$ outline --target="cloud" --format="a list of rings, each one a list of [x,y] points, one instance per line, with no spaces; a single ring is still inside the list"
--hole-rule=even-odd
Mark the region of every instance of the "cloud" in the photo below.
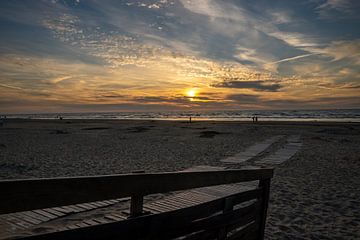
[[[275,92],[279,91],[282,87],[282,85],[275,83],[277,84],[268,84],[268,81],[244,81],[236,79],[232,80],[229,81],[229,80],[214,84],[210,85],[213,87],[220,88],[229,88],[248,89],[252,89],[258,91],[262,91]]]
[[[22,90],[24,89],[19,87],[6,84],[1,84],[0,82],[0,87],[8,88],[11,89]]]
[[[260,97],[256,95],[244,94],[231,94],[227,96],[226,99],[237,102],[245,104],[249,104],[250,103],[252,104],[259,103],[260,99]]]
[[[336,18],[354,18],[352,17],[358,18],[358,11],[360,6],[358,1],[356,0],[325,0],[325,2],[323,2],[319,5],[315,9],[321,19],[328,19],[332,20]]]
[[[291,61],[304,58],[320,54],[318,53],[313,53],[309,54],[306,54],[300,55],[293,57],[282,59],[281,60],[270,63],[267,64],[273,64],[285,62]]]

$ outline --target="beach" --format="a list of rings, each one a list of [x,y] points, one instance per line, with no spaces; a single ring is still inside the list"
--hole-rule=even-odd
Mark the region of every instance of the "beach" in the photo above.
[[[242,122],[196,121],[189,123],[186,119],[178,121],[132,120],[39,120],[7,119],[3,127],[0,127],[0,179],[15,179],[99,175],[128,173],[141,171],[150,172],[178,171],[200,165],[217,166],[225,166],[231,168],[240,168],[248,166],[249,162],[234,164],[225,164],[220,161],[244,151],[253,145],[275,136],[282,136],[274,144],[250,161],[254,162],[273,154],[285,146],[286,137],[297,135],[301,140],[301,148],[288,160],[275,166],[275,175],[272,180],[266,232],[266,239],[360,239],[360,123],[312,122]]]

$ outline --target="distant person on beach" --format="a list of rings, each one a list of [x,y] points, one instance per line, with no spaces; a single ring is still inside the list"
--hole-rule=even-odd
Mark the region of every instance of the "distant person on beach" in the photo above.
[[[192,121],[192,117],[190,115],[189,119],[189,123],[193,122]]]
[[[2,116],[0,118],[0,125],[1,127],[5,125],[5,123],[6,115]]]
[[[258,117],[256,115],[255,119],[255,122],[258,122]]]
[[[252,120],[253,124],[255,121],[255,117],[253,115]]]

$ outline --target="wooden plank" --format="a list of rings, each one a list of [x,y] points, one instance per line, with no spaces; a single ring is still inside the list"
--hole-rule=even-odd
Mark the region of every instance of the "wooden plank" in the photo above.
[[[142,216],[137,218],[131,218],[127,220],[71,230],[60,232],[50,233],[28,237],[29,240],[51,239],[56,240],[65,239],[69,240],[82,239],[86,239],[90,240],[97,239],[105,239],[109,240],[116,239],[125,239],[141,237],[149,237],[154,236],[153,239],[162,239],[168,237],[167,233],[177,227],[181,226],[188,231],[198,231],[199,228],[215,226],[219,228],[229,223],[238,222],[240,217],[245,223],[255,218],[255,209],[256,203],[244,208],[236,210],[222,216],[215,216],[210,218],[206,217],[216,212],[222,210],[225,203],[225,197],[191,207],[158,214]],[[261,197],[262,189],[256,189],[232,195],[234,205],[235,204]],[[203,219],[198,221],[193,221],[197,219]]]
[[[241,152],[233,156],[220,160],[221,162],[233,164],[240,163],[247,161],[263,152],[274,143],[281,139],[284,135],[277,135],[258,143],[253,145],[248,148],[243,152]]]
[[[199,219],[195,221],[190,221],[186,219],[182,218],[175,217],[172,219],[161,220],[158,222],[156,221],[151,223],[152,228],[147,231],[149,231],[146,236],[146,238],[159,240],[162,239],[170,239],[186,235],[190,233],[199,231],[204,230],[212,230],[217,229],[218,231],[226,226],[226,225],[235,223],[242,224],[246,224],[254,220],[256,215],[255,208],[257,204],[255,203],[249,206],[222,214],[212,215]],[[165,232],[158,233],[163,230]],[[156,230],[156,225],[158,227]]]
[[[17,226],[18,226],[18,228],[22,229],[26,229],[34,225],[32,224],[30,224],[26,222],[22,221],[22,219],[17,217],[16,214],[10,214],[12,215],[7,215],[6,217],[6,221],[7,221]]]
[[[156,208],[161,209],[162,212],[167,211],[171,211],[175,209],[172,207],[167,206],[162,204],[158,204],[158,202],[153,202],[148,204],[150,206],[158,207]]]
[[[177,207],[182,208],[191,206],[200,203],[198,202],[193,202],[187,201],[181,198],[166,198],[166,200],[169,204],[174,205]]]
[[[39,214],[32,211],[27,211],[25,212],[21,212],[24,214],[39,220],[43,222],[45,222],[51,219],[49,218]]]
[[[263,240],[265,231],[266,220],[268,205],[270,190],[270,179],[266,179],[264,180],[260,180],[259,184],[259,188],[260,187],[263,189],[261,199],[262,197],[262,203],[261,208],[262,206],[261,212],[261,216],[259,220],[260,226],[259,231],[259,238],[257,239]]]
[[[57,207],[52,208],[54,209],[65,214],[67,214],[73,211],[67,208],[59,207]]]
[[[28,216],[22,213],[15,213],[17,214],[13,214],[20,220],[18,221],[29,223],[31,225],[36,225],[42,222],[40,221],[39,220]]]
[[[130,209],[130,217],[137,217],[141,215],[142,215],[143,211],[143,195],[140,195],[136,194],[131,196]]]
[[[231,197],[227,197],[229,198],[225,198],[225,202],[224,206],[223,213],[227,213],[231,211],[233,211],[234,205],[233,198]],[[219,230],[217,239],[220,240],[225,240],[227,237],[228,230],[226,225],[226,227],[224,227]]]
[[[164,212],[167,211],[162,208],[160,208],[156,206],[149,205],[145,205],[144,208],[144,210],[149,211],[153,213],[159,213]]]
[[[108,214],[103,217],[111,220],[114,221],[124,220],[124,218],[119,217],[112,214]]]
[[[186,207],[183,203],[177,200],[170,200],[166,198],[157,202],[160,202],[168,206],[170,206],[176,209],[183,208],[181,207]],[[188,204],[187,206],[189,206]]]
[[[40,179],[18,180],[6,180],[0,181],[0,188],[3,192],[0,196],[0,214],[46,208],[109,199],[120,198],[135,195],[140,193],[144,195],[189,189],[194,188],[216,185],[270,178],[273,176],[273,169],[246,169],[244,170],[231,170],[209,171],[187,172],[156,173],[115,175],[103,176],[79,177]]]
[[[254,240],[258,238],[258,234],[260,234],[257,232],[259,227],[255,222],[253,222],[240,230],[234,233],[227,238],[229,240],[247,240],[254,239]]]
[[[46,208],[48,209],[42,209],[45,211],[57,216],[57,217],[61,217],[65,215],[67,215],[63,213],[55,210],[56,209],[50,208]]]
[[[83,220],[83,222],[89,225],[95,225],[99,224],[99,223],[91,219],[85,219],[87,220]]]
[[[216,239],[217,237],[218,231],[216,230],[203,230],[195,233],[193,233],[184,237],[185,238],[180,238],[183,240],[201,240]]]
[[[86,209],[81,208],[75,205],[70,205],[68,206],[62,206],[62,208],[67,209],[71,212],[69,213],[76,213],[85,211]]]
[[[50,213],[44,211],[40,209],[36,209],[38,210],[33,210],[33,212],[37,213],[50,219],[58,218],[57,217],[57,216]]]
[[[127,217],[123,215],[116,213],[111,213],[112,215],[119,218],[124,220],[128,218]]]

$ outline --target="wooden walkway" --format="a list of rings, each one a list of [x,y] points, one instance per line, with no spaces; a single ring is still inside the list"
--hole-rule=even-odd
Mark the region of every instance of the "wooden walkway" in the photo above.
[[[283,136],[284,135],[277,135],[265,140],[265,141],[256,144],[251,146],[243,152],[241,152],[233,156],[220,160],[220,162],[233,164],[242,163],[249,160],[258,155],[259,155],[268,148],[274,143],[280,140]]]
[[[50,208],[7,214],[0,215],[0,239],[5,239],[12,236],[19,234],[30,229],[35,229],[45,224],[51,223],[51,222],[60,218],[65,218],[77,214],[102,208],[106,208],[118,203],[129,200],[131,198],[121,198],[123,199],[118,199],[85,203],[65,206]],[[105,222],[98,219],[98,223]],[[74,228],[70,224],[69,228]]]
[[[281,148],[273,154],[269,156],[259,160],[255,161],[255,165],[270,165],[272,166],[280,164],[288,160],[297,153],[300,149],[302,145],[302,143],[300,139],[300,135],[292,135],[287,139],[287,143]]]
[[[167,173],[132,174],[86,177],[0,181],[0,186],[4,194],[0,198],[0,210],[3,228],[5,221],[8,227],[0,229],[8,232],[6,238],[14,238],[32,236],[28,239],[99,239],[108,236],[113,239],[133,237],[142,239],[146,236],[152,236],[151,239],[158,239],[158,235],[165,239],[173,239],[167,234],[176,234],[170,236],[191,236],[185,239],[204,239],[199,236],[211,236],[211,239],[221,236],[221,239],[245,239],[249,236],[263,239],[270,182],[273,173],[271,169],[241,170],[226,170],[222,167],[198,166],[181,172]],[[70,215],[116,204],[125,199],[129,194],[131,201],[130,211],[113,212],[106,214],[101,218],[84,218],[79,222],[61,226],[56,223],[56,219],[66,218]],[[154,194],[171,191],[176,192],[159,200],[142,203],[143,195]],[[97,201],[103,198],[119,197],[115,200]],[[72,203],[78,201],[86,203],[55,207]],[[53,223],[54,227],[49,231],[45,230]],[[30,209],[42,208],[40,211]],[[84,187],[91,184],[92,188]],[[253,183],[252,188],[247,183]],[[150,229],[145,222],[150,224]]]
[[[79,213],[95,210],[104,207],[108,207],[117,203],[129,200],[131,198],[123,198],[121,199],[93,202],[73,205],[22,212],[10,214],[0,215],[0,239],[5,239],[9,237],[27,235],[23,233],[30,231],[37,232],[37,229],[47,228],[51,229],[52,221],[71,217]],[[170,195],[158,200],[145,203],[143,209],[145,213],[150,214],[163,213],[197,205],[256,188],[258,184],[257,181],[250,182],[222,185],[198,188]],[[62,225],[57,231],[72,229],[125,220],[130,216],[130,210],[122,210],[124,211],[112,212],[102,216],[86,218],[81,220]],[[224,170],[226,167],[218,167],[202,165],[183,170],[183,172],[210,171],[215,171]]]

